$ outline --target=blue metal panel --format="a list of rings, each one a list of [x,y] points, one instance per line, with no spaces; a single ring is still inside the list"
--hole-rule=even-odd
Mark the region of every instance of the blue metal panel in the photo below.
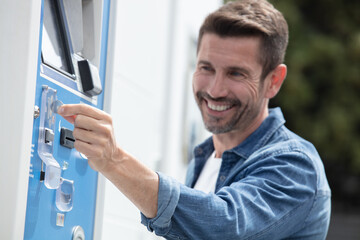
[[[28,194],[26,217],[24,239],[29,239],[40,240],[44,239],[61,240],[72,239],[72,232],[74,227],[80,225],[83,229],[85,233],[86,239],[93,239],[97,186],[97,173],[90,168],[86,160],[74,149],[67,148],[60,145],[60,129],[63,127],[72,130],[74,126],[58,115],[56,116],[54,146],[53,156],[57,160],[61,167],[67,166],[66,170],[62,169],[62,177],[66,179],[73,180],[75,189],[73,199],[73,207],[71,211],[67,212],[61,212],[55,205],[56,190],[46,188],[43,182],[40,181],[40,177],[42,162],[37,152],[39,133],[39,119],[34,119],[33,128],[31,165],[30,172]],[[40,38],[39,49],[38,72],[36,88],[35,106],[41,106],[41,100],[42,86],[45,85],[57,90],[57,98],[65,104],[84,103],[94,106],[100,109],[103,108],[103,93],[97,96],[97,100],[96,105],[90,101],[87,97],[78,91],[77,85],[73,80],[50,68],[42,64],[40,56],[41,52],[41,36]],[[108,31],[110,0],[104,0],[102,30],[101,51],[99,72],[103,88],[104,87]],[[61,216],[63,216],[63,226],[58,226],[57,220],[61,220]]]

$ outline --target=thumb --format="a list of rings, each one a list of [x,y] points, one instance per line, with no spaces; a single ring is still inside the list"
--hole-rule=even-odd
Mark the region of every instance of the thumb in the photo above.
[[[65,112],[65,108],[64,106],[66,105],[63,105],[59,107],[57,113],[60,115],[65,119],[72,124],[74,124],[76,116],[77,115],[66,115]]]

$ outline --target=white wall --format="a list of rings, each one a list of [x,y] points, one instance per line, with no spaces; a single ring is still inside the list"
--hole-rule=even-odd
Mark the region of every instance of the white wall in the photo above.
[[[166,34],[168,17],[167,12],[169,1],[165,0],[159,1],[119,1],[117,3],[117,19],[113,69],[113,77],[111,97],[111,112],[113,118],[116,137],[121,146],[152,168],[154,169],[160,157],[160,145],[162,120],[161,103],[163,99],[163,87],[164,73],[161,69],[166,65],[165,56],[167,36]],[[140,213],[111,183],[107,182],[106,187],[102,235],[102,239],[110,239],[117,237],[121,239],[145,239],[149,235],[145,227],[140,224]]]
[[[195,57],[194,45],[197,35],[197,31],[205,16],[220,5],[220,0],[140,0],[136,1],[118,0],[117,5],[116,35],[114,51],[113,76],[110,104],[110,111],[113,117],[116,137],[122,147],[153,169],[162,171],[178,179],[183,181],[186,164],[184,158],[184,140],[187,136],[184,132],[184,122],[188,121],[189,112],[186,107],[189,103],[188,99],[192,99],[191,87],[190,70]],[[157,238],[152,234],[148,233],[145,227],[140,224],[140,212],[107,180],[105,190],[104,217],[102,233],[102,239],[152,239]]]
[[[2,0],[0,6],[0,106],[1,112],[0,119],[0,160],[1,164],[0,171],[0,190],[1,194],[0,209],[0,234],[1,239],[13,240],[23,239],[23,231],[25,223],[25,217],[29,171],[29,162],[31,151],[31,142],[33,111],[33,100],[35,96],[35,87],[37,67],[40,13],[40,1]]]

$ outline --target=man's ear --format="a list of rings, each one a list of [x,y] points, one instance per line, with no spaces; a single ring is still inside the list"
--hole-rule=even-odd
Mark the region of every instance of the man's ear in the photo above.
[[[270,82],[267,89],[266,95],[265,97],[269,99],[270,99],[276,96],[276,95],[279,91],[283,82],[286,77],[287,71],[287,66],[284,64],[280,64],[272,71],[270,73],[267,77]]]

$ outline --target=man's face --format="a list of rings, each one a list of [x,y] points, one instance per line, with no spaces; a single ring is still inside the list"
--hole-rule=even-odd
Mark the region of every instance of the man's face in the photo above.
[[[238,130],[242,131],[251,126],[261,113],[267,109],[267,102],[264,96],[265,86],[260,81],[262,70],[262,66],[259,61],[259,53],[261,39],[258,37],[230,37],[222,38],[214,34],[206,33],[202,39],[198,54],[196,71],[193,76],[193,89],[196,100],[201,112],[203,120],[207,129],[214,134],[224,133]]]

